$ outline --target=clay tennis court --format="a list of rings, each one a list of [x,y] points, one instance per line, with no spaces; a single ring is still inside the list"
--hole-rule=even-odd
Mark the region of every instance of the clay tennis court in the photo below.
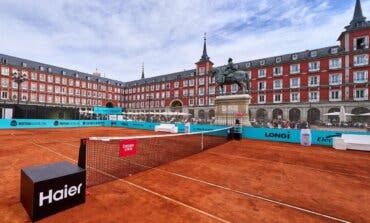
[[[353,151],[336,151],[328,147],[313,146],[305,147],[294,144],[247,140],[229,142],[195,155],[144,171],[121,180],[116,180],[88,188],[86,203],[41,220],[40,222],[347,222],[370,222],[370,153]],[[92,136],[116,136],[151,135],[155,132],[139,130],[102,127],[90,128],[19,130],[0,130],[1,147],[0,152],[0,214],[2,222],[30,222],[29,218],[20,202],[20,168],[45,164],[60,161],[77,161],[80,138]]]

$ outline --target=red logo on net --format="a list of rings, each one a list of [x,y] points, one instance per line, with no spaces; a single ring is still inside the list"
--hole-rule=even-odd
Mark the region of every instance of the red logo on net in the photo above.
[[[133,139],[129,139],[131,140],[121,140],[120,142],[119,157],[125,157],[129,156],[134,155],[137,153],[137,140]]]

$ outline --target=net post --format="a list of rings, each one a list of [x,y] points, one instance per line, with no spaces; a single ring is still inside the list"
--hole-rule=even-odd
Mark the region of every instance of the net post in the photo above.
[[[203,152],[204,148],[204,134],[202,131],[201,136],[201,149]]]
[[[79,156],[78,158],[78,166],[84,169],[86,169],[86,145],[87,139],[85,138],[81,139],[80,140]]]

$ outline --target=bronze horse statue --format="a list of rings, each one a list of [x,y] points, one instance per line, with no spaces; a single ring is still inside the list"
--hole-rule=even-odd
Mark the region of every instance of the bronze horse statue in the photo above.
[[[249,77],[247,72],[241,70],[237,70],[230,73],[225,70],[227,69],[217,68],[213,68],[210,72],[210,76],[213,77],[215,76],[215,80],[218,85],[220,88],[220,94],[222,95],[226,92],[223,92],[223,86],[226,85],[236,84],[240,87],[239,88],[238,92],[242,91],[244,93],[249,93],[250,88]]]

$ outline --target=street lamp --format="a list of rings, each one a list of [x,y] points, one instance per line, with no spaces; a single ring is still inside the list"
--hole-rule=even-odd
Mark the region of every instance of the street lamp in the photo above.
[[[14,82],[16,82],[18,86],[17,85],[18,89],[17,104],[18,105],[19,105],[20,91],[20,86],[25,80],[26,82],[27,76],[26,74],[25,74],[14,72],[12,76]]]

